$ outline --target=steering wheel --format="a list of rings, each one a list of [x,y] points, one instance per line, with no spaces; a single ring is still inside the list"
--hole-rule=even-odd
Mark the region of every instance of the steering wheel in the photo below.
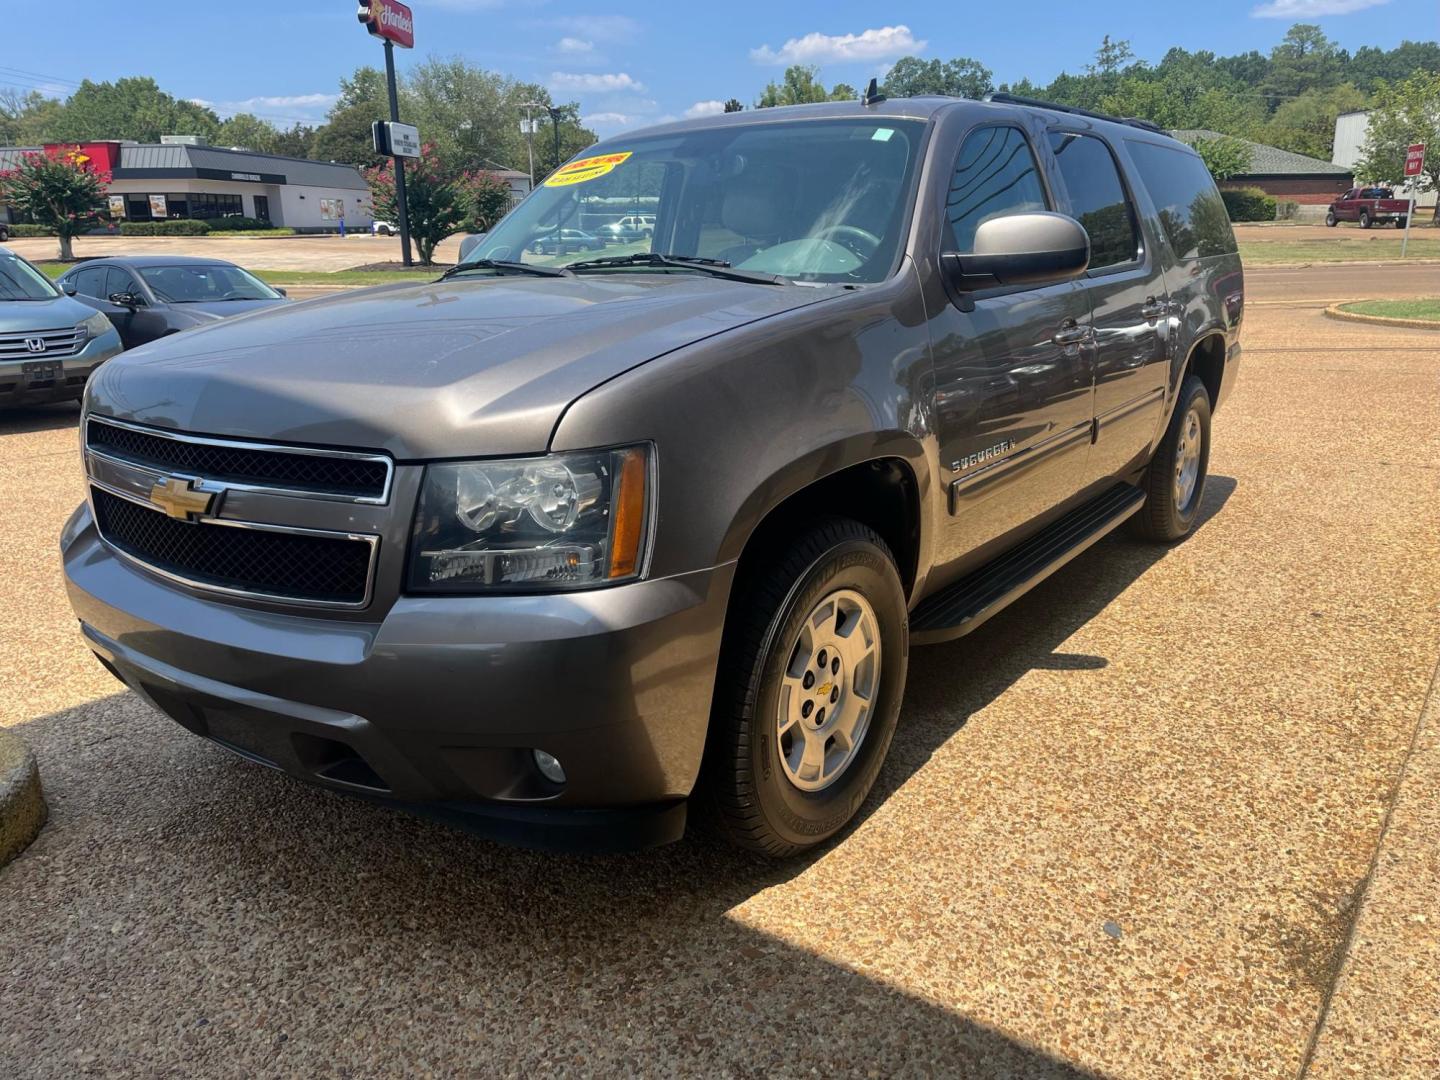
[[[864,229],[849,224],[839,224],[824,228],[815,235],[814,239],[827,240],[832,239],[849,250],[863,261],[872,257],[881,245],[881,239]]]

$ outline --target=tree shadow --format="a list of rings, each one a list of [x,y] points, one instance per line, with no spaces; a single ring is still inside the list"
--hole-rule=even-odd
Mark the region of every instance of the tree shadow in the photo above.
[[[1088,1077],[1097,1075],[1042,1047],[757,929],[731,914],[737,906],[798,877],[845,842],[844,837],[808,858],[776,864],[732,849],[703,834],[642,854],[592,857],[541,853],[499,845],[449,827],[306,785],[243,761],[191,736],[127,692],[24,723],[17,729],[37,753],[52,810],[51,823],[28,852],[0,873],[0,954],[13,958],[0,985],[0,1010],[23,1031],[43,1030],[55,1054],[85,1047],[95,1071],[161,1071],[181,1053],[194,1074],[261,1064],[264,1071],[339,1074],[405,1071],[423,1048],[425,1068],[442,1073],[620,1072]],[[963,641],[914,651],[909,690],[889,759],[862,814],[872,811],[975,714],[1031,670],[1094,670],[1107,660],[1054,650],[1162,557],[1167,549],[1110,538]],[[1229,477],[1210,477],[1201,522],[1218,512],[1237,485]],[[35,1048],[0,1039],[0,1073],[24,1070]],[[845,897],[809,892],[797,881],[797,901],[846,918]]]
[[[0,409],[0,436],[15,434],[26,434],[75,427],[78,423],[80,412],[80,404],[77,400],[47,404],[18,406]]]

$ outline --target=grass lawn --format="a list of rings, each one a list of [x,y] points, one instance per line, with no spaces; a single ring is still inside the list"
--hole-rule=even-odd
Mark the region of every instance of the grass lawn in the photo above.
[[[1244,239],[1239,244],[1242,260],[1248,265],[1361,261],[1390,261],[1399,259],[1403,232],[1397,230],[1373,231],[1334,231],[1322,239],[1285,239],[1283,230],[1275,229],[1276,239]],[[1409,258],[1440,258],[1440,239],[1431,228],[1413,229],[1407,251]]]
[[[1370,300],[1344,304],[1340,309],[1361,314],[1380,316],[1389,318],[1433,320],[1440,324],[1440,299],[1424,299],[1384,300]]]

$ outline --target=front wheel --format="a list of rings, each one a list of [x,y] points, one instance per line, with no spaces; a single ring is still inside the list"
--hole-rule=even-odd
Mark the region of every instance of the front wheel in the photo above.
[[[1337,218],[1334,212],[1328,212],[1325,218],[1325,225],[1328,227],[1336,227],[1337,223]]]
[[[727,628],[712,716],[704,781],[713,819],[733,843],[771,856],[789,856],[826,841],[850,821],[869,792],[888,751],[904,689],[908,657],[906,599],[893,559],[882,538],[856,521],[836,518],[821,521],[797,535],[738,593]]]
[[[1132,530],[1144,539],[1166,543],[1178,541],[1190,533],[1198,516],[1208,472],[1211,420],[1211,402],[1204,383],[1192,374],[1183,383],[1175,410],[1163,439],[1140,483],[1147,496],[1144,506],[1131,520]]]
[[[1361,211],[1358,219],[1359,225],[1361,229],[1367,229],[1371,228],[1372,221],[1369,212]]]

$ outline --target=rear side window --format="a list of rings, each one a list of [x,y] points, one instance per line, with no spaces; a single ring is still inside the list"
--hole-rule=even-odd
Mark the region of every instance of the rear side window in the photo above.
[[[1059,164],[1074,214],[1089,234],[1091,242],[1091,269],[1099,269],[1135,261],[1140,251],[1134,213],[1127,197],[1112,152],[1102,141],[1092,136],[1054,131],[1050,136],[1050,146]]]
[[[1028,143],[1020,131],[1012,127],[991,127],[973,131],[962,145],[947,196],[946,216],[954,251],[965,253],[973,251],[976,231],[981,223],[993,217],[1048,209],[1047,200],[1035,160]]]
[[[1129,152],[1157,210],[1164,232],[1178,258],[1187,259],[1237,252],[1237,247],[1226,209],[1209,171],[1198,156],[1192,152],[1127,139]]]

